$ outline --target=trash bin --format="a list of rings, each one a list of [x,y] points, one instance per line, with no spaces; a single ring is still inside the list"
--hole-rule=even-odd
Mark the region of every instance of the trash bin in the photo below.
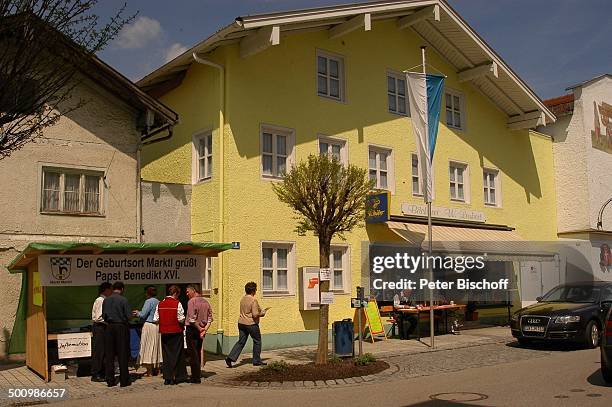
[[[348,318],[341,321],[335,321],[332,326],[332,331],[333,339],[332,337],[333,351],[334,355],[341,357],[354,357],[354,329],[352,319]]]

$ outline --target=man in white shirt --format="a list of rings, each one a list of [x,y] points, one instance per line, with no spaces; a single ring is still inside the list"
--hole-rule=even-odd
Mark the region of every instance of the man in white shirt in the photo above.
[[[91,380],[95,382],[105,382],[105,365],[104,358],[105,352],[104,343],[106,325],[104,322],[102,315],[102,305],[105,298],[112,294],[112,284],[105,282],[99,286],[99,295],[93,303],[92,312],[92,347]]]

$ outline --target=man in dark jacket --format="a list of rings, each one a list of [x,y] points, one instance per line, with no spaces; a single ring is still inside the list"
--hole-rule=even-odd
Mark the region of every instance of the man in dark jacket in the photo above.
[[[107,325],[105,333],[105,364],[106,366],[105,373],[107,385],[111,387],[116,385],[114,360],[117,356],[120,370],[120,384],[122,388],[131,385],[128,368],[128,364],[130,352],[129,337],[129,320],[132,315],[132,311],[128,300],[123,296],[124,290],[124,285],[121,281],[113,284],[113,294],[103,300],[102,311],[103,318]]]

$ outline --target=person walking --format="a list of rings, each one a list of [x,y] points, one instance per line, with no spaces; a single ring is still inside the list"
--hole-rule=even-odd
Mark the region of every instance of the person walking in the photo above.
[[[112,285],[108,282],[104,282],[99,287],[99,295],[94,302],[92,308],[92,352],[91,375],[91,380],[95,382],[105,382],[105,364],[104,360],[105,354],[105,336],[106,324],[104,321],[102,313],[102,308],[104,299],[112,294]]]
[[[187,376],[184,353],[184,345],[183,326],[185,319],[184,309],[178,299],[180,294],[180,288],[175,285],[171,285],[168,290],[168,295],[158,305],[154,315],[154,322],[158,322],[161,336],[163,365],[162,369],[165,385],[178,384],[187,381]]]
[[[264,317],[269,308],[261,309],[255,297],[258,285],[254,282],[250,282],[245,285],[245,295],[240,302],[240,314],[238,322],[239,336],[239,340],[233,347],[229,355],[224,359],[228,368],[232,368],[232,363],[236,362],[242,351],[247,341],[249,336],[253,339],[253,357],[252,361],[254,366],[262,366],[267,364],[261,361],[261,335],[259,325],[260,318]]]
[[[186,290],[187,295],[189,299],[187,307],[186,326],[186,332],[187,354],[190,360],[191,376],[191,383],[201,383],[201,360],[203,340],[213,320],[212,309],[208,301],[201,295],[201,291],[197,285],[189,285]]]
[[[139,354],[137,360],[137,364],[146,367],[145,377],[156,376],[160,365],[163,359],[162,356],[161,339],[158,324],[154,322],[154,314],[160,301],[157,298],[157,289],[153,286],[147,286],[145,289],[146,300],[141,311],[135,311],[134,314],[145,322],[144,323],[142,330]]]
[[[116,386],[115,371],[115,356],[118,360],[120,371],[120,386],[125,387],[131,385],[128,368],[128,363],[130,354],[129,331],[129,327],[128,323],[132,313],[128,300],[123,296],[125,288],[123,282],[115,282],[113,285],[113,290],[112,294],[104,299],[102,307],[102,312],[103,318],[107,325],[105,332],[105,373],[107,385],[110,387]]]

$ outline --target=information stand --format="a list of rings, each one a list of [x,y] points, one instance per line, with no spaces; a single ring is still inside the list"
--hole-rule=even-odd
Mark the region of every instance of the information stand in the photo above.
[[[7,268],[10,273],[23,273],[25,288],[18,306],[25,309],[25,343],[26,365],[46,381],[50,380],[50,351],[54,342],[60,340],[64,356],[66,348],[74,348],[76,357],[80,357],[87,353],[88,329],[91,324],[91,307],[97,295],[97,286],[103,282],[123,281],[127,285],[155,285],[201,283],[207,257],[217,257],[220,252],[233,248],[232,243],[210,243],[188,242],[165,243],[31,243],[13,261]],[[67,336],[57,327],[58,323],[72,334]],[[80,298],[82,293],[92,293],[86,298]],[[58,309],[63,313],[58,315]]]
[[[386,340],[387,339],[376,299],[369,299],[366,307],[360,308],[356,308],[353,320],[354,322],[354,328],[357,333],[359,331],[359,327],[355,324],[359,317],[359,313],[361,313],[361,318],[367,322],[362,327],[362,335],[366,334],[366,327],[369,332],[372,343],[375,341],[375,337]]]

